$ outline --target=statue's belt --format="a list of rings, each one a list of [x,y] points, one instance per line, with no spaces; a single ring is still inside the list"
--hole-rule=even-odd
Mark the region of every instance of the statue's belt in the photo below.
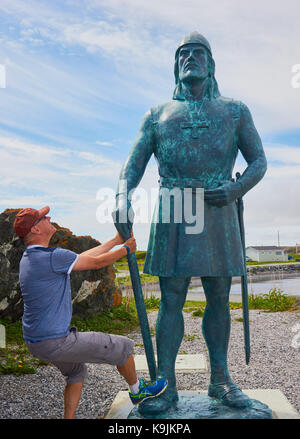
[[[160,177],[159,180],[160,187],[173,188],[178,188],[182,189],[187,188],[191,188],[195,189],[198,188],[209,189],[213,189],[232,180],[228,180],[216,179],[207,177],[202,179],[179,178],[165,177]]]

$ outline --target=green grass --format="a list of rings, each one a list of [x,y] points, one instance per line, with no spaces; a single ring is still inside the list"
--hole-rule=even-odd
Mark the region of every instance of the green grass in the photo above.
[[[193,341],[194,339],[198,339],[201,337],[197,334],[193,334],[187,335],[185,333],[184,338],[187,341]]]
[[[13,374],[17,376],[25,374],[32,374],[36,373],[36,367],[37,363],[32,359],[32,360],[20,355],[13,356],[12,354],[7,354],[4,361],[0,363],[0,374]],[[1,353],[0,356],[1,359]]]
[[[76,326],[79,331],[91,331],[108,332],[120,335],[126,334],[136,328],[139,324],[136,309],[133,303],[126,304],[124,298],[121,305],[113,308],[110,312],[105,312],[99,316],[83,319],[79,317],[74,316],[71,321],[71,325]]]
[[[0,348],[0,374],[12,374],[17,375],[35,373],[37,366],[47,364],[47,363],[32,357],[29,352],[23,338],[22,324],[21,321],[12,322],[10,318],[0,319],[0,323],[5,326],[6,334],[6,348]]]
[[[148,274],[140,273],[140,277],[141,283],[154,283],[152,282],[158,283],[159,281],[159,280],[158,276],[153,276]],[[116,282],[120,285],[132,286],[131,285],[131,279],[129,275],[127,276],[121,276],[116,278]]]
[[[204,311],[204,309],[199,307],[199,309],[195,311],[192,312],[192,316],[195,317],[203,317]]]
[[[140,263],[144,263],[146,255],[146,251],[136,251],[135,254],[136,254],[136,258],[139,264]],[[123,263],[127,264],[127,256],[126,256],[119,259],[116,264],[125,264]]]
[[[249,295],[249,309],[262,309],[268,312],[274,312],[294,310],[294,306],[295,298],[288,296],[280,289],[273,288],[266,294],[256,296],[252,294]]]
[[[148,298],[144,299],[146,309],[158,309],[160,305],[160,299],[159,297],[151,296]]]

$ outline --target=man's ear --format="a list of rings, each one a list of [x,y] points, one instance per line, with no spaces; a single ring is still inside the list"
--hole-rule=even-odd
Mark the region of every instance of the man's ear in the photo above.
[[[32,226],[30,232],[30,233],[34,235],[39,234],[40,234],[40,230],[38,226],[36,225],[37,226]]]

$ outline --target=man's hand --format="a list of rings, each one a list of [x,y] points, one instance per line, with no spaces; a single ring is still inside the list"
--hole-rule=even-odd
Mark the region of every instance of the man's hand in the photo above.
[[[118,232],[117,233],[114,238],[115,245],[125,244],[125,240],[122,235]],[[130,233],[131,237],[133,237],[133,233],[132,229]]]
[[[136,250],[136,241],[134,237],[129,238],[127,241],[126,240],[124,244],[129,247],[130,251],[130,254],[135,252]]]
[[[114,238],[115,245],[119,245],[124,243],[125,241],[125,240],[118,231]]]
[[[215,189],[205,190],[204,193],[204,199],[208,204],[219,207],[222,207],[231,203],[238,198],[242,196],[242,185],[238,182],[229,182]]]
[[[108,265],[112,264],[122,257],[124,257],[124,251],[125,249],[121,247],[121,248],[101,254],[98,256],[93,256],[84,252],[79,255],[75,264],[72,270],[83,270],[98,269]],[[136,251],[136,239],[132,236],[127,240],[123,243],[130,248],[130,254]],[[122,244],[124,241],[122,237]]]

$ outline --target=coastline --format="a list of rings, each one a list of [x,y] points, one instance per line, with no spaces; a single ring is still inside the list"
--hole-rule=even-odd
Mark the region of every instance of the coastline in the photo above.
[[[300,263],[295,262],[291,263],[279,263],[247,266],[248,286],[253,282],[274,280],[274,276],[284,279],[284,276],[291,277],[300,277]],[[193,289],[201,288],[202,284],[200,277],[192,277],[189,288],[187,299],[194,300],[205,300],[204,292],[198,292],[196,299]],[[146,298],[152,295],[160,297],[159,281],[152,281],[141,282],[142,289]],[[131,285],[118,284],[123,296],[129,295],[133,295]],[[237,293],[230,293],[230,301],[241,302],[242,300],[241,294]],[[241,280],[240,276],[232,277],[232,285],[240,284]],[[129,272],[124,272],[124,273],[119,272],[117,277],[125,276],[129,276]],[[297,300],[300,294],[291,294]]]

